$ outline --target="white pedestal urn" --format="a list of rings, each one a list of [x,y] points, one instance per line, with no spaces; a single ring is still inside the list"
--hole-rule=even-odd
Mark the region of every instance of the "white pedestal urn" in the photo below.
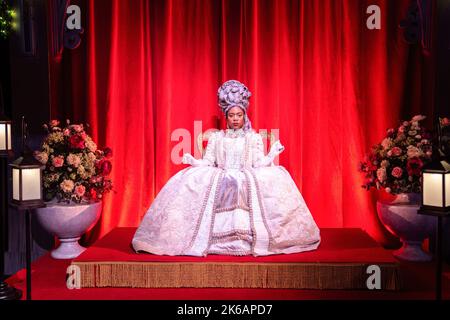
[[[71,204],[54,202],[46,202],[47,207],[35,209],[35,214],[40,224],[50,233],[58,237],[60,245],[51,252],[51,256],[56,259],[72,259],[78,257],[86,248],[82,247],[78,242],[82,235],[93,227],[100,217],[102,206],[100,201],[88,203],[69,203]]]
[[[422,245],[423,241],[432,234],[435,224],[435,217],[418,214],[418,210],[421,202],[421,195],[417,193],[404,193],[396,196],[395,199],[390,201],[384,200],[377,201],[377,209],[380,220],[391,233],[400,238],[403,244],[401,248],[392,254],[399,259],[410,261],[428,261],[432,260],[432,256],[424,251],[423,252]]]

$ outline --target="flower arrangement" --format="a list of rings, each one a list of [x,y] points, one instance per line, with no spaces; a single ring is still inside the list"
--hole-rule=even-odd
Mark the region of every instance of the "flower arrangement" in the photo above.
[[[112,190],[112,182],[108,176],[112,168],[111,159],[112,153],[111,149],[107,148],[100,150],[90,136],[86,134],[83,124],[70,124],[69,120],[66,121],[66,126],[62,128],[58,120],[52,120],[48,124],[44,124],[47,134],[39,151],[35,151],[34,155],[36,159],[46,166],[43,172],[43,183],[45,200],[49,201],[56,198],[59,202],[64,201],[68,203],[72,201],[77,203],[101,200],[104,194]]]
[[[373,187],[379,190],[383,188],[387,192],[392,194],[409,193],[421,193],[421,175],[423,166],[431,161],[432,153],[432,149],[431,134],[424,129],[420,124],[426,117],[421,115],[416,115],[409,121],[403,121],[397,129],[390,128],[382,142],[373,146],[371,152],[366,155],[364,161],[361,162],[359,169],[363,174],[365,178],[365,183],[362,187],[368,190]]]
[[[446,117],[442,118],[439,118],[440,125],[441,129],[441,148],[443,148],[439,151],[443,152],[446,157],[450,158],[450,119]]]
[[[446,117],[442,118],[439,118],[440,123],[442,127],[450,127],[450,119],[449,119]]]

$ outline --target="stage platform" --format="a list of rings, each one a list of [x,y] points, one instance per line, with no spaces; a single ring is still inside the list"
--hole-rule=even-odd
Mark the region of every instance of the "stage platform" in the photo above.
[[[390,251],[384,249],[363,230],[354,228],[321,228],[322,243],[317,250],[295,254],[265,256],[261,257],[212,255],[205,257],[177,256],[163,256],[144,253],[135,253],[131,247],[131,241],[136,228],[116,228],[89,248],[71,263],[81,269],[81,288],[117,287],[144,288],[257,288],[312,289],[346,289],[367,290],[367,280],[371,274],[367,270],[370,265],[377,265],[380,269],[380,278],[381,290],[396,291],[402,288],[399,264]]]

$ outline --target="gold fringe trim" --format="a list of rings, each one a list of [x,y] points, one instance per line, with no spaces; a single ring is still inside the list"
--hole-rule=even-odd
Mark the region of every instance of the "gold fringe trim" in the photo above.
[[[73,265],[79,266],[81,273],[81,287],[124,287],[147,288],[179,288],[183,287],[198,288],[212,287],[233,288],[271,288],[304,289],[367,289],[366,282],[370,275],[365,272],[370,264],[346,263],[241,263],[216,263],[212,262],[202,263],[181,262],[177,263],[147,262],[72,262]],[[381,270],[381,290],[401,290],[401,281],[398,264],[378,264]]]

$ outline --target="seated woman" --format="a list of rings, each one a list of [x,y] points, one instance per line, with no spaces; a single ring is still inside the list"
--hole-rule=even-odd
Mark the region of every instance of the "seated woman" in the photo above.
[[[279,141],[273,144],[267,157],[264,153],[262,137],[253,130],[247,115],[247,110],[251,93],[241,82],[231,80],[224,83],[219,89],[218,94],[219,104],[226,117],[228,129],[215,132],[210,136],[203,159],[195,159],[189,154],[184,154],[183,163],[192,165],[176,173],[160,191],[145,216],[134,236],[132,243],[134,249],[160,255],[180,255],[203,256],[210,254],[233,255],[252,255],[256,256],[293,253],[316,249],[320,242],[320,232],[302,196],[291,177],[284,167],[273,165],[273,159],[285,149]]]

